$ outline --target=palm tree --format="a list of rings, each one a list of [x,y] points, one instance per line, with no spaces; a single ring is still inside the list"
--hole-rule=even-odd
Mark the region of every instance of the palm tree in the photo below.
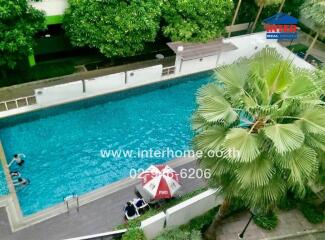
[[[239,0],[237,5],[233,19],[229,30],[228,37],[228,39],[231,35],[231,31],[233,26],[234,25],[239,11],[242,0]]]
[[[192,126],[195,132],[193,143],[194,149],[204,154],[198,161],[202,167],[211,170],[212,176],[209,182],[212,186],[219,186],[225,199],[217,215],[205,234],[208,239],[215,239],[216,229],[232,200],[237,199],[244,203],[246,207],[263,212],[272,210],[289,189],[302,198],[306,192],[307,184],[311,183],[319,176],[318,167],[321,162],[325,163],[325,103],[320,100],[322,92],[319,81],[314,73],[293,66],[290,61],[282,59],[275,49],[266,48],[250,58],[239,61],[233,64],[221,67],[216,70],[216,80],[204,86],[198,91],[197,98],[198,107],[193,116]],[[210,153],[219,153],[212,157]]]
[[[253,25],[251,31],[251,33],[254,32],[255,29],[258,21],[262,12],[263,8],[266,6],[275,4],[279,4],[282,0],[255,0],[255,2],[259,8],[258,12]]]
[[[283,11],[282,10],[284,6],[286,0],[282,0],[280,7],[278,11],[279,13]]]
[[[306,0],[304,4],[302,5],[301,10],[301,16],[303,20],[303,23],[312,29],[316,32],[316,34],[314,38],[305,55],[304,59],[306,59],[310,53],[311,50],[316,42],[319,35],[325,35],[325,1],[323,0]]]

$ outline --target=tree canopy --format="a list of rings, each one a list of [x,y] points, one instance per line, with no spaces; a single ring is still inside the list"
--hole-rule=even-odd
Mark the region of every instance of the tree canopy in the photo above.
[[[67,34],[70,38],[73,45],[81,47],[86,46],[99,49],[101,53],[108,57],[119,56],[132,56],[144,49],[145,42],[154,42],[159,26],[159,21],[161,12],[160,8],[161,0],[99,0],[95,1],[87,0],[69,0],[70,6],[66,13],[64,21],[64,26]]]
[[[199,90],[197,99],[198,108],[193,117],[193,127],[196,133],[194,140],[194,149],[203,151],[204,155],[200,160],[202,167],[211,169],[212,175],[211,181],[212,185],[221,187],[226,199],[240,199],[249,208],[267,211],[273,208],[289,190],[295,193],[297,197],[303,197],[309,185],[313,184],[324,176],[325,156],[325,103],[319,99],[323,93],[323,80],[320,80],[321,73],[317,74],[296,67],[289,61],[282,58],[274,49],[266,48],[250,58],[242,60],[233,64],[221,67],[216,70],[216,81],[204,86]],[[221,151],[226,154],[211,157],[206,153],[209,151]]]
[[[181,0],[165,0],[162,9],[162,15],[165,23],[163,29],[165,36],[170,38],[174,41],[206,41],[215,38],[220,37],[225,30],[226,22],[231,20],[233,5],[233,0],[206,0],[202,1],[194,0],[189,0],[185,1]]]
[[[27,0],[0,0],[0,68],[14,68],[19,60],[20,60],[32,53],[32,49],[34,42],[34,35],[39,31],[45,28],[45,19],[43,13],[35,9],[28,4]]]

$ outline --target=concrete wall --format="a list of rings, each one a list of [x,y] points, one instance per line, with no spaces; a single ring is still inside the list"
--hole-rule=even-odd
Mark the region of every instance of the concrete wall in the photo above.
[[[295,65],[302,68],[310,69],[314,69],[314,67],[299,57],[294,54],[286,48],[280,45],[276,40],[272,40],[266,39],[266,32],[261,32],[251,35],[238,36],[227,39],[224,39],[224,42],[230,42],[234,44],[238,49],[228,52],[221,53],[219,60],[217,64],[219,66],[226,64],[230,64],[237,60],[241,57],[251,57],[251,56],[267,46],[271,47],[276,48],[279,53],[286,59],[292,60]]]
[[[52,16],[63,15],[65,10],[68,6],[68,0],[43,0],[40,2],[35,2],[29,1],[29,4],[33,6],[33,7],[37,9],[45,12],[46,16]]]
[[[65,100],[69,100],[80,97],[83,93],[83,85],[82,81],[76,81],[78,82],[73,82],[54,86],[45,88],[37,89],[35,91],[36,100],[38,104],[48,104],[58,102]]]
[[[162,78],[162,65],[156,65],[154,66],[145,68],[126,72],[126,84],[130,86],[135,86],[152,82],[160,81]]]
[[[124,86],[125,84],[125,74],[123,71],[122,73],[118,73],[99,77],[93,79],[85,80],[86,92],[89,93],[103,93],[108,92],[114,89],[118,89]]]
[[[165,213],[162,212],[149,218],[141,222],[141,227],[144,232],[147,239],[153,239],[159,235],[164,229],[165,221],[166,217]]]
[[[195,73],[209,70],[214,69],[217,65],[218,55],[214,55],[212,56],[204,57],[197,59],[190,60],[184,61],[180,60],[180,65],[178,69],[179,72],[183,75],[191,74]]]
[[[174,228],[181,225],[185,224],[195,217],[199,216],[213,208],[222,203],[223,199],[221,196],[216,196],[217,190],[210,189],[194,197],[175,206],[166,210],[166,228]]]
[[[141,227],[144,232],[146,237],[150,240],[156,237],[167,228],[170,229],[188,223],[192,219],[203,214],[213,208],[221,204],[223,200],[222,196],[218,196],[218,190],[214,189],[210,189],[171,208],[167,209],[165,213],[160,213],[141,222]]]

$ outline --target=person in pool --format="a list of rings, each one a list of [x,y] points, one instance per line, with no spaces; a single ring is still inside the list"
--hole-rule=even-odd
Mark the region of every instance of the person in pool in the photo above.
[[[18,179],[13,181],[14,186],[25,186],[29,184],[29,180],[21,177],[18,177]]]
[[[14,172],[10,172],[11,177],[14,177],[12,178],[17,177],[21,177],[21,175],[19,171],[12,171]]]
[[[19,166],[23,166],[24,162],[25,162],[21,157],[25,155],[21,154],[15,154],[12,160],[9,164],[8,167],[9,167],[14,163],[15,163]]]

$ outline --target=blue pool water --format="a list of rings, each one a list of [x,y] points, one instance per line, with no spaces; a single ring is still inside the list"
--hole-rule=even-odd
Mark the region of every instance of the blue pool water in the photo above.
[[[198,88],[212,79],[212,73],[209,72],[137,89],[78,102],[6,119],[0,122],[0,135],[7,157],[8,162],[14,153],[22,153],[26,155],[25,164],[21,171],[22,175],[30,180],[30,184],[22,189],[17,189],[19,201],[24,215],[29,215],[63,201],[64,196],[74,193],[79,195],[129,176],[130,168],[145,168],[152,164],[162,163],[171,159],[165,158],[113,157],[101,158],[101,149],[112,150],[130,150],[147,149],[161,150],[165,149],[184,150],[189,148],[192,135],[190,124],[190,117],[195,107],[195,94]]]

